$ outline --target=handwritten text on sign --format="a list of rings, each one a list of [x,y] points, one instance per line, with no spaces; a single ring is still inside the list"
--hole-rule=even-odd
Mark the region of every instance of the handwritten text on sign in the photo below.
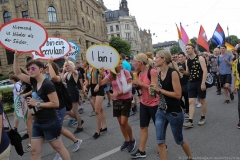
[[[28,108],[27,103],[25,97],[24,99],[22,94],[18,96],[17,97],[15,100],[14,105],[14,109],[16,114],[18,118],[20,118],[24,120],[24,122],[26,121],[26,117]]]
[[[29,19],[23,18],[25,19],[16,19],[3,24],[0,28],[0,42],[3,46],[3,47],[13,51],[18,50],[19,53],[27,53],[35,51],[36,52],[41,55],[40,50],[41,46],[45,43],[48,37],[48,35],[44,27],[40,24],[39,23]]]
[[[70,58],[75,61],[77,61],[77,56],[80,52],[80,49],[78,45],[72,41],[70,40],[67,41],[69,42],[71,46],[71,50],[68,54],[68,58]]]
[[[114,73],[116,73],[115,69],[118,64],[119,64],[120,58],[119,53],[113,48],[109,46],[105,45],[94,45],[88,48],[86,55],[86,58],[89,64],[95,68],[100,69],[98,68],[104,67],[105,69],[109,69]]]
[[[56,37],[49,37],[47,41],[41,49],[41,54],[42,52],[43,56],[39,56],[36,52],[32,52],[33,58],[34,59],[51,59],[49,58],[53,57],[53,59],[58,59],[66,55],[70,52],[71,48],[70,44],[64,39]]]

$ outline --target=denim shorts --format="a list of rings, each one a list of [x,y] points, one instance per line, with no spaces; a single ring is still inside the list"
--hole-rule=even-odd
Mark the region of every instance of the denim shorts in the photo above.
[[[159,109],[158,109],[155,117],[156,117],[155,121],[156,133],[156,138],[157,144],[164,144],[166,139],[166,132],[168,124],[169,123],[176,143],[181,146],[184,142],[182,131],[183,128],[184,116],[183,112],[179,112],[179,113],[176,112],[166,113],[163,111]]]
[[[106,84],[106,88],[105,86],[104,90],[106,92],[110,90],[110,84]]]
[[[58,116],[60,123],[61,127],[63,125],[63,121],[66,114],[66,107],[63,108],[59,110],[56,110],[56,112]]]
[[[60,124],[60,122],[58,118],[57,119],[50,121],[49,122],[44,124],[40,124],[35,121],[34,120],[32,131],[32,139],[38,139],[43,138],[48,142],[54,141],[55,140],[59,138],[61,133],[60,134],[62,127]]]

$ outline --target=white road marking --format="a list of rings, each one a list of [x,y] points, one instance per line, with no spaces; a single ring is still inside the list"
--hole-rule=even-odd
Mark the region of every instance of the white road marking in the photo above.
[[[113,154],[121,150],[120,149],[121,146],[120,146],[116,148],[107,152],[100,155],[96,157],[91,159],[92,160],[99,160]]]

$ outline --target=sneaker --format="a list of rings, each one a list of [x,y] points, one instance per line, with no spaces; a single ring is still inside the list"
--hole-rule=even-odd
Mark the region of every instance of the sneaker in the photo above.
[[[79,114],[83,114],[84,113],[84,109],[82,108],[81,108],[78,110]]]
[[[29,143],[24,150],[24,153],[29,152],[31,149],[31,145]]]
[[[195,106],[198,108],[202,107],[201,106],[201,103],[199,103]]]
[[[189,114],[188,113],[184,113],[184,116],[187,121],[189,118]]]
[[[27,133],[22,136],[22,140],[24,140],[29,138],[29,135]]]
[[[94,110],[89,114],[89,117],[95,116],[96,114]]]
[[[77,126],[77,128],[74,132],[74,134],[76,134],[83,131],[83,128],[78,128]]]
[[[201,118],[198,123],[199,126],[200,124],[200,126],[205,124],[205,119],[203,119]]]
[[[182,125],[185,127],[188,128],[193,128],[193,123],[192,123],[189,121],[188,121]]]
[[[132,116],[136,114],[136,112],[132,111],[130,112],[130,116]]]
[[[230,95],[230,99],[233,100],[234,100],[234,98],[233,91]]]
[[[229,100],[225,100],[223,104],[228,104],[230,101]]]
[[[73,146],[72,152],[74,152],[78,151],[80,146],[82,142],[82,140],[81,139],[77,139],[77,141],[78,142],[74,143],[74,148]]]
[[[135,153],[131,154],[130,153],[130,157],[134,159],[141,158],[146,158],[146,152],[144,152],[146,151],[142,152],[138,149]]]
[[[94,137],[93,135],[94,139],[97,139],[100,135],[100,133],[95,132]]]
[[[127,149],[129,145],[129,142],[125,141],[124,142],[120,148],[121,151],[122,149],[122,151]]]
[[[217,95],[221,95],[221,92],[217,92]]]
[[[104,129],[103,130],[101,127],[100,132],[104,132],[107,131],[107,127]]]
[[[53,160],[62,160],[61,156],[57,153],[56,154]]]
[[[238,129],[240,129],[240,121],[237,126]]]
[[[84,101],[82,101],[83,105],[85,105],[87,103]]]
[[[136,142],[135,140],[131,141],[130,141],[128,146],[127,149],[128,147],[128,152],[131,152],[135,150]]]
[[[107,107],[111,107],[111,105],[112,104],[108,103]]]
[[[70,126],[74,125],[75,121],[73,119],[69,120],[69,121],[67,125]]]

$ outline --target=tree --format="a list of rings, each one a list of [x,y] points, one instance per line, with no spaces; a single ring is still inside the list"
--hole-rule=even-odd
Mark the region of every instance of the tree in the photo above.
[[[116,37],[112,37],[110,40],[110,44],[109,42],[110,46],[111,46],[117,50],[119,54],[123,53],[127,55],[131,55],[131,47],[128,41],[123,40],[119,37],[118,36]]]
[[[230,37],[226,37],[226,42],[227,42],[233,46],[237,46],[235,45],[238,44],[239,40],[237,36],[233,35],[228,36]]]
[[[171,54],[175,54],[182,51],[180,47],[178,46],[180,45],[173,45],[170,49]]]
[[[165,50],[162,48],[158,48],[153,51],[154,55],[155,56],[158,51],[161,50]]]

